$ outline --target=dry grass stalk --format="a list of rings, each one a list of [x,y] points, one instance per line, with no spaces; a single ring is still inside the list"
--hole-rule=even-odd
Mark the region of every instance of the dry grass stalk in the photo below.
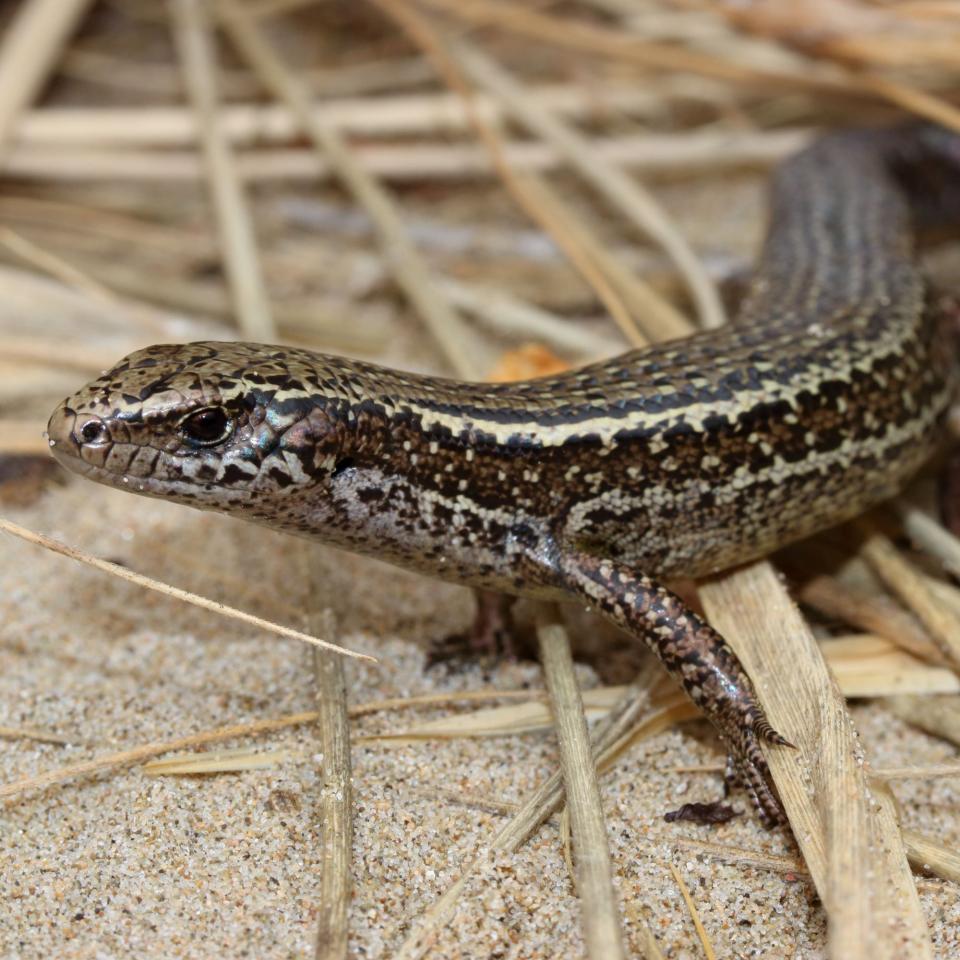
[[[129,749],[116,752],[90,760],[67,765],[45,773],[0,785],[0,800],[9,803],[28,793],[50,787],[73,779],[119,769],[173,751],[188,750],[194,747],[242,736],[253,736],[316,721],[317,715],[316,710],[304,713],[227,726],[214,731],[209,731],[165,741],[148,743]]]
[[[704,928],[694,901],[680,871],[670,862],[668,866],[685,902],[704,952],[706,960],[716,960],[716,955],[711,942]]]
[[[960,857],[955,850],[952,850],[914,830],[904,830],[903,835],[909,859],[915,868],[931,873],[956,883],[960,882]]]
[[[905,532],[918,547],[941,562],[946,570],[956,577],[960,577],[960,540],[941,524],[919,509],[904,502],[900,502],[898,510]]]
[[[104,286],[80,269],[21,235],[5,225],[0,230],[0,242],[17,256],[34,267],[95,300],[114,303],[117,299],[108,288]]]
[[[576,851],[577,892],[582,904],[581,918],[588,956],[596,960],[623,957],[624,953],[618,906],[612,880],[612,869],[596,771],[591,753],[590,741],[566,631],[557,621],[558,613],[554,607],[542,605],[537,624],[540,657],[555,719],[564,787]]]
[[[948,763],[904,766],[870,766],[870,774],[875,778],[886,781],[904,779],[932,779],[960,777],[960,763],[956,762],[946,762]]]
[[[0,154],[5,154],[20,116],[36,99],[54,71],[63,49],[77,26],[92,5],[93,0],[27,0],[22,3],[11,24],[6,28],[0,48]]]
[[[890,698],[886,702],[891,711],[903,720],[920,728],[931,734],[944,738],[960,747],[960,696],[948,695],[932,697],[928,696],[903,695]]]
[[[145,744],[88,761],[70,765],[33,777],[29,777],[0,787],[0,799],[12,799],[28,792],[68,781],[73,778],[117,769],[170,752],[205,746],[227,739],[251,737],[317,721],[320,715],[316,710],[236,724],[166,741]],[[377,712],[438,706],[455,702],[489,699],[529,699],[532,692],[528,690],[499,691],[495,690],[477,690],[373,701],[352,706],[348,709],[349,716],[359,716]],[[82,743],[82,739],[67,737],[61,742]],[[30,737],[30,732],[16,728],[20,735]]]
[[[144,588],[149,589],[229,618],[287,637],[358,659],[376,663],[377,659],[369,655],[349,650],[299,631],[260,618],[246,612],[169,585],[129,570],[117,564],[100,559],[61,542],[34,532],[0,517],[0,530],[59,554],[78,561]]]
[[[541,342],[569,355],[600,358],[614,353],[620,345],[619,338],[586,330],[564,318],[499,290],[446,279],[440,282],[449,299],[459,308],[472,315],[477,321],[501,334]]]
[[[591,148],[598,157],[641,173],[671,172],[712,174],[744,167],[769,166],[811,139],[808,131],[706,131],[680,135],[624,135],[600,141]],[[122,149],[71,147],[68,151],[59,146],[13,147],[6,156],[0,156],[0,168],[6,175],[31,181],[79,182],[92,181],[176,182],[202,180],[203,168],[199,155],[191,151],[175,150]],[[470,144],[426,143],[357,145],[352,152],[359,167],[370,175],[398,183],[431,179],[460,181],[493,175],[497,171],[486,150]],[[238,170],[245,181],[291,181],[316,182],[338,177],[336,167],[311,149],[257,149],[237,155]],[[502,154],[517,170],[543,172],[559,168],[564,160],[549,144],[525,141],[506,141]]]
[[[901,826],[895,800],[889,786],[883,782],[870,782],[869,787],[872,820],[870,841],[873,846],[873,862],[882,872],[880,880],[873,886],[878,896],[874,906],[879,921],[886,924],[886,931],[875,939],[879,947],[878,956],[890,960],[912,957],[924,960],[933,960],[933,949],[926,920],[919,901],[917,889],[910,867],[909,847]]]
[[[647,341],[637,322],[637,316],[628,303],[630,295],[625,282],[618,282],[616,278],[625,278],[630,274],[617,263],[615,258],[583,220],[577,217],[546,180],[534,174],[513,171],[508,175],[515,195],[522,198],[521,203],[525,211],[552,236],[565,255],[589,285],[609,313],[626,340],[633,347],[643,346]],[[651,303],[660,303],[660,298],[652,294],[645,298],[648,287],[636,279],[633,299],[634,305],[646,299]],[[656,315],[660,307],[655,307],[651,312]]]
[[[313,654],[318,713],[317,730],[322,761],[322,772],[317,815],[320,824],[322,840],[318,900],[319,921],[315,939],[315,960],[346,960],[348,949],[349,907],[352,886],[351,869],[353,834],[353,811],[350,740],[346,685],[342,659],[316,649]],[[309,630],[336,636],[336,625],[332,613],[325,611],[308,617]],[[305,547],[309,578],[316,581],[316,566],[310,563],[311,550]],[[323,596],[312,591],[312,596]]]
[[[753,679],[770,720],[799,749],[773,748],[768,753],[771,771],[797,839],[828,913],[830,953],[835,958],[928,957],[929,936],[910,902],[902,903],[897,912],[908,926],[892,931],[885,911],[888,898],[887,877],[899,877],[904,856],[899,831],[873,814],[850,717],[810,632],[768,563],[758,562],[702,586],[700,595],[712,623],[730,640]]]
[[[162,759],[143,764],[142,771],[146,776],[185,776],[208,775],[276,767],[299,756],[297,752],[284,748],[263,751],[248,747],[231,750],[210,751],[187,753],[178,753]]]
[[[631,923],[636,927],[640,950],[639,956],[646,960],[666,960],[665,956],[648,925],[638,906],[628,899],[624,904],[624,910]]]
[[[912,654],[933,663],[944,663],[943,655],[916,620],[889,597],[866,588],[841,582],[829,575],[818,575],[807,581],[800,590],[800,599],[826,616],[840,619],[852,625],[885,638]]]
[[[960,669],[960,621],[949,608],[945,607],[930,590],[924,577],[896,548],[884,534],[869,531],[860,549],[861,554],[884,583],[916,616],[926,629],[932,640],[937,644],[946,660],[955,669]]]
[[[641,345],[644,340],[619,291],[611,283],[605,265],[610,258],[592,232],[546,182],[530,173],[519,174],[505,158],[502,139],[498,131],[474,109],[474,92],[446,43],[430,22],[401,0],[374,0],[375,4],[398,24],[425,53],[446,83],[459,94],[471,123],[503,185],[521,208],[550,235],[607,309],[631,345]]]
[[[134,108],[115,106],[77,105],[66,108],[51,106],[25,112],[16,126],[14,141],[19,147],[90,147],[102,144],[111,147],[191,147],[196,141],[195,119],[190,109],[171,105]],[[472,122],[459,94],[442,91],[418,94],[329,99],[310,110],[324,122],[346,134],[381,137],[441,134],[466,131]],[[569,119],[587,119],[613,111],[631,116],[645,116],[663,108],[663,102],[686,94],[688,85],[673,83],[652,90],[624,84],[609,84],[599,89],[571,83],[532,85],[526,89],[535,109],[549,110]],[[299,123],[285,104],[223,103],[218,111],[221,134],[237,147],[286,143],[298,136]],[[495,126],[508,115],[501,101],[478,91],[474,105],[478,118]],[[222,68],[217,74],[224,88]]]
[[[608,163],[596,154],[590,142],[562,119],[533,102],[525,87],[506,70],[476,47],[462,40],[451,46],[451,52],[472,78],[492,94],[524,125],[557,150],[586,183],[607,200],[618,216],[626,217],[642,234],[655,242],[673,261],[689,288],[702,325],[708,327],[722,326],[726,318],[718,293],[693,251],[655,198],[634,178],[627,176],[618,165]]]
[[[690,73],[747,86],[778,87],[849,93],[852,83],[834,78],[811,63],[805,70],[787,71],[743,66],[726,59],[673,44],[652,42],[579,19],[560,17],[542,13],[527,6],[509,4],[501,0],[472,0],[468,4],[455,0],[420,0],[424,5],[440,10],[456,19],[479,26],[491,26],[527,37],[539,43],[547,43],[655,70]]]
[[[856,635],[824,641],[821,651],[846,698],[888,696],[911,693],[960,693],[960,681],[952,671],[928,665],[905,653],[883,638],[871,635]],[[502,695],[522,702],[457,713],[397,731],[369,735],[362,738],[365,742],[386,742],[401,745],[425,739],[483,738],[544,732],[553,728],[553,718],[545,698],[517,693]],[[657,731],[699,715],[679,691],[671,686],[657,692],[657,712],[642,719],[640,728],[622,730],[613,752],[605,752],[598,764],[604,772],[616,757],[639,736],[644,738],[654,734],[650,724],[656,719]],[[631,687],[594,687],[583,692],[582,697],[588,720],[608,720],[616,714]],[[467,696],[440,695],[385,703],[380,709],[454,702]],[[478,699],[489,699],[497,694],[481,691]]]
[[[68,50],[59,65],[59,76],[78,79],[102,87],[122,90],[126,94],[137,93],[175,97],[183,94],[182,76],[175,66],[168,63],[135,61],[106,52],[84,48]],[[355,96],[365,93],[371,94],[417,86],[432,79],[429,69],[418,57],[384,57],[375,61],[341,66],[331,69],[304,69],[303,74],[313,88],[328,96]],[[236,99],[261,95],[262,87],[247,71],[224,68],[220,74],[221,87],[225,96]]]
[[[184,80],[195,114],[195,133],[201,144],[207,177],[207,186],[216,216],[220,241],[237,322],[244,336],[256,342],[274,342],[276,333],[262,271],[251,215],[229,143],[221,122],[216,75],[216,60],[205,0],[169,0],[174,37],[184,75]]]
[[[72,745],[83,741],[77,739],[66,737],[50,732],[29,727],[15,727],[3,725],[0,728],[0,737],[17,740],[24,739],[60,745]]]
[[[338,176],[376,224],[386,261],[392,267],[396,279],[453,369],[461,376],[478,380],[481,374],[469,346],[469,336],[464,322],[439,292],[424,262],[409,239],[401,217],[391,197],[377,181],[359,165],[339,132],[319,120],[313,110],[307,93],[265,41],[257,27],[233,0],[219,0],[217,7],[221,21],[234,43],[275,96],[287,104],[318,151],[337,172]]]
[[[960,679],[954,671],[945,666],[935,666],[918,659],[882,637],[868,634],[834,638],[821,642],[821,651],[844,696],[848,698],[885,696],[914,693],[951,693],[960,691]]]

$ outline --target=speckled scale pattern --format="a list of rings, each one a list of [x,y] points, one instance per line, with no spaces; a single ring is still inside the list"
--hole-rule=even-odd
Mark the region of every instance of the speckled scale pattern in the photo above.
[[[960,189],[937,209],[923,196],[929,170],[938,184],[958,181],[960,137],[919,125],[890,131],[848,132],[826,137],[784,165],[774,178],[770,232],[737,320],[727,328],[636,351],[562,375],[511,384],[474,384],[406,373],[293,348],[218,342],[155,346],[131,355],[58,407],[48,425],[53,452],[65,465],[100,482],[242,517],[466,584],[503,592],[586,602],[653,650],[722,733],[764,818],[778,815],[758,741],[783,742],[766,721],[743,669],[723,639],[658,582],[679,575],[704,575],[753,558],[856,514],[897,491],[937,445],[955,384],[952,341],[914,260],[911,220],[957,217]],[[205,409],[223,413],[224,436],[202,445],[188,435],[190,414]]]

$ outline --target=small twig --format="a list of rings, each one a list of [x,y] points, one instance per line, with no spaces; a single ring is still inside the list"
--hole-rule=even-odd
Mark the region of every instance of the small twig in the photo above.
[[[545,605],[539,609],[537,629],[541,661],[555,719],[561,766],[576,855],[577,892],[582,904],[582,921],[588,956],[597,960],[624,957],[622,936],[617,900],[612,881],[612,869],[596,771],[591,752],[590,741],[566,631],[557,621],[555,608]]]
[[[196,117],[196,134],[200,141],[205,163],[208,190],[216,213],[219,235],[238,325],[245,336],[256,341],[273,342],[276,333],[264,280],[250,211],[221,119],[216,79],[216,64],[205,0],[169,0],[173,21],[174,35],[184,75],[184,80]]]
[[[0,530],[59,554],[81,562],[132,583],[235,620],[353,658],[376,663],[377,659],[369,655],[349,650],[299,631],[260,618],[246,612],[169,585],[129,570],[122,566],[100,559],[61,542],[29,530],[0,517]]]

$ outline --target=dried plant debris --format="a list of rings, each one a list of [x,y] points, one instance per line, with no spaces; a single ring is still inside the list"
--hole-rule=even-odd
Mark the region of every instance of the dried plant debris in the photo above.
[[[470,606],[464,592],[312,546],[302,555],[268,532],[70,482],[45,458],[44,422],[54,404],[120,356],[150,343],[245,337],[298,344],[410,369],[507,380],[547,374],[721,319],[742,288],[763,229],[768,170],[825,129],[921,116],[960,129],[960,22],[953,2],[582,0],[558,6],[483,0],[378,0],[370,5],[288,1],[11,0],[0,4],[0,140],[5,151],[0,213],[0,495],[10,532],[41,530],[118,561],[110,578],[6,537],[0,556],[0,794],[11,829],[0,833],[0,896],[18,907],[0,916],[0,950],[38,956],[101,950],[164,957],[200,942],[217,955],[531,956],[714,956],[952,957],[960,953],[956,903],[960,724],[958,540],[940,521],[936,466],[874,525],[863,545],[845,529],[776,555],[794,594],[762,564],[703,586],[698,599],[735,642],[796,749],[769,758],[793,831],[764,831],[735,795],[721,802],[723,751],[676,692],[637,682],[597,643],[561,672],[564,703],[564,773],[581,793],[565,817],[553,707],[538,667],[521,659],[424,674],[424,646],[465,626]],[[329,607],[343,647],[374,651],[381,663],[332,662],[251,622],[234,625],[130,584],[178,583],[210,606],[258,610],[291,636],[334,637],[313,621]],[[572,823],[573,876],[565,862],[560,822]],[[569,638],[594,631],[581,617]]]

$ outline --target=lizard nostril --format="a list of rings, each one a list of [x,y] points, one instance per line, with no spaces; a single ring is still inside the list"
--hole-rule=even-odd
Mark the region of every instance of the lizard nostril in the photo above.
[[[107,439],[107,431],[105,426],[100,420],[89,420],[81,426],[79,433],[81,440],[86,443],[94,443]]]

